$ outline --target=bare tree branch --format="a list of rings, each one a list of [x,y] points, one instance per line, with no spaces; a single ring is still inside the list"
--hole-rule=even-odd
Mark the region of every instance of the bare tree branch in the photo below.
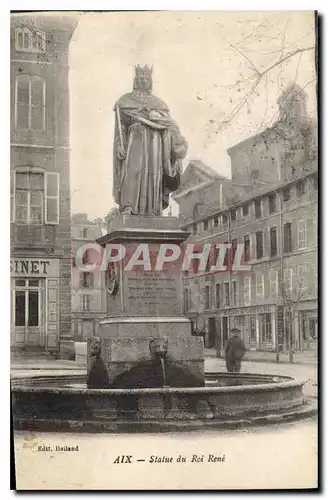
[[[280,64],[287,61],[289,59],[298,54],[312,50],[316,49],[314,48],[316,47],[312,46],[310,47],[309,47],[301,49],[297,49],[294,51],[281,58],[273,64],[268,67],[259,74],[262,76],[263,76],[269,72],[274,68]]]
[[[236,105],[225,119],[221,121],[218,128],[214,132],[212,135],[216,135],[226,127],[239,113],[248,102],[248,101],[255,91],[264,77],[266,78],[269,72],[280,65],[292,58],[296,55],[299,54],[301,58],[302,53],[312,50],[314,50],[314,47],[299,48],[281,57],[275,62],[271,64],[266,68],[260,72],[258,69],[250,59],[239,49],[232,44],[229,45],[233,48],[243,57],[249,62],[254,70],[254,73],[246,79],[242,81],[238,81],[230,86],[232,89],[234,86],[243,84],[247,81],[255,80],[250,89],[246,93],[244,97],[239,104]],[[304,88],[312,82],[312,80],[306,84]],[[298,63],[299,66],[299,60]]]
[[[251,60],[237,47],[232,44],[229,45],[235,50],[243,57],[247,60],[257,75],[260,75],[260,73],[259,71]]]

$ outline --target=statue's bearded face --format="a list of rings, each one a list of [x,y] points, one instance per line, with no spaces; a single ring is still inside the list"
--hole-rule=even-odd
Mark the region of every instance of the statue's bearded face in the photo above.
[[[135,77],[135,88],[140,90],[142,91],[146,91],[151,90],[152,84],[151,76],[149,74],[145,73],[140,73],[142,74],[137,74]]]

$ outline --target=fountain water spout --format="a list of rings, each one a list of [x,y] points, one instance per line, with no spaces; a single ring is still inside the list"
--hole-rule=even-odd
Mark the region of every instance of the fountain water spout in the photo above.
[[[162,369],[163,383],[163,387],[167,386],[166,385],[165,363],[165,359],[167,355],[168,347],[168,340],[167,336],[162,338],[156,339],[157,338],[152,338],[149,343],[149,348],[150,352],[154,358],[159,359],[161,364]]]

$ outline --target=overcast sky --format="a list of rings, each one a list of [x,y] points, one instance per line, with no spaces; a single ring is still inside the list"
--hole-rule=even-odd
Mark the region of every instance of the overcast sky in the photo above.
[[[232,121],[229,118],[256,80],[247,80],[254,72],[253,64],[260,72],[296,49],[315,46],[313,12],[181,12],[177,12],[91,13],[81,15],[71,42],[70,53],[71,125],[71,183],[73,212],[86,212],[92,218],[105,216],[114,205],[112,195],[112,149],[114,120],[113,105],[121,95],[132,90],[134,64],[153,64],[153,92],[167,103],[189,145],[188,155],[184,161],[184,169],[190,159],[198,158],[223,175],[230,176],[230,159],[226,152],[227,148],[249,137],[273,122],[277,117],[277,98],[282,89],[295,80],[307,91],[309,112],[313,117],[316,113],[314,51],[308,50],[296,55],[266,74],[247,103]],[[218,131],[220,124],[228,118],[228,125]]]

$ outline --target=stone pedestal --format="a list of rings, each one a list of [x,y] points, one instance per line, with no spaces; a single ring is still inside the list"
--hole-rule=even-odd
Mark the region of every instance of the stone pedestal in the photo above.
[[[179,230],[176,217],[149,217],[119,215],[112,223],[109,233],[96,241],[102,246],[117,244],[123,245],[125,249],[125,258],[115,266],[116,287],[112,281],[109,287],[112,293],[107,292],[107,317],[99,322],[99,336],[101,350],[101,357],[108,369],[110,385],[120,386],[118,382],[135,387],[147,382],[149,388],[159,384],[162,362],[151,350],[150,344],[161,344],[165,338],[167,349],[165,355],[164,370],[166,371],[165,382],[169,385],[185,386],[204,385],[204,362],[203,339],[191,336],[191,321],[182,315],[182,285],[181,258],[174,262],[165,263],[162,270],[155,270],[158,255],[162,244],[172,244],[180,246],[190,234]],[[140,265],[128,266],[133,254],[147,262],[146,268]],[[92,368],[94,361],[88,346],[88,371]],[[152,370],[158,374],[153,381],[144,379],[152,377]]]
[[[59,355],[60,359],[67,360],[74,360],[75,358],[75,353],[74,342],[71,337],[69,338],[61,338],[60,341],[60,346]]]

